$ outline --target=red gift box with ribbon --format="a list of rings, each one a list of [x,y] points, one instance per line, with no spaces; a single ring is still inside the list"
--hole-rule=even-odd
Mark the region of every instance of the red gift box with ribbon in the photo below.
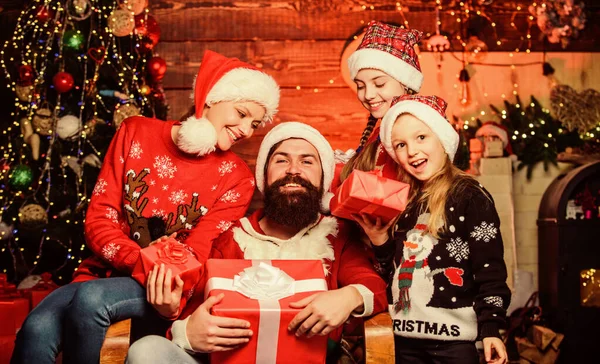
[[[174,278],[177,274],[184,282],[183,295],[187,296],[192,288],[197,284],[201,277],[201,271],[202,265],[188,249],[185,245],[174,239],[168,239],[165,241],[154,244],[142,249],[138,260],[132,274],[133,278],[145,287],[148,274],[153,268],[156,265],[160,266],[163,262],[165,266],[165,271],[170,268],[172,272],[172,287],[175,286]]]
[[[253,335],[248,343],[230,351],[211,353],[211,363],[228,363],[243,364],[247,363],[276,364],[298,363],[317,364],[325,363],[327,348],[327,336],[317,336],[310,338],[295,336],[295,331],[290,332],[287,328],[291,320],[302,310],[290,308],[289,304],[300,300],[315,293],[327,290],[322,263],[318,260],[245,260],[209,259],[206,265],[207,282],[205,289],[205,298],[224,293],[223,300],[212,308],[212,315],[242,319],[249,321]]]
[[[30,300],[16,293],[14,294],[0,296],[0,324],[0,335],[14,335],[21,327],[30,310]]]
[[[9,364],[15,345],[16,334],[15,336],[14,332],[12,335],[0,335],[0,364]]]
[[[381,176],[381,171],[366,172],[355,169],[341,185],[332,199],[330,203],[331,214],[338,217],[353,220],[352,214],[359,214],[363,213],[375,218],[379,216],[384,223],[393,219],[406,208],[408,200],[409,188],[408,184]]]
[[[59,287],[52,281],[50,273],[41,273],[41,280],[34,285],[33,287],[23,290],[25,294],[29,296],[31,304],[31,309],[35,308],[41,301],[53,291]]]

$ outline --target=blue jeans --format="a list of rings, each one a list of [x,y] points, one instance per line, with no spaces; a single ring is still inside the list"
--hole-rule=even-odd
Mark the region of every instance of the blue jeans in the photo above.
[[[63,364],[77,363],[93,364],[99,362],[99,356],[106,332],[111,323],[130,318],[151,318],[155,321],[158,315],[146,300],[145,288],[130,277],[119,277],[72,283],[59,288],[46,297],[28,316],[17,335],[16,344],[10,364],[27,363],[54,363],[57,355],[63,348]]]

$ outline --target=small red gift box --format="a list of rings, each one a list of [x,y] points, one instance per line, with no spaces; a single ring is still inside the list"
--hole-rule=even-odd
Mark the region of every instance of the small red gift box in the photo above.
[[[51,278],[51,274],[47,273],[44,273],[40,275],[42,279],[34,286],[30,288],[22,291],[29,296],[31,303],[31,309],[35,308],[41,301],[53,291],[59,287],[53,282]]]
[[[380,171],[365,172],[358,170],[354,170],[346,180],[342,183],[330,204],[331,214],[338,217],[354,220],[351,214],[365,214],[375,217],[380,217],[384,223],[393,219],[406,208],[409,191],[409,185],[395,180],[382,177]]]
[[[155,265],[165,264],[165,271],[170,268],[172,272],[173,281],[177,274],[184,281],[183,294],[185,297],[191,289],[195,286],[200,279],[202,265],[186,247],[184,244],[180,243],[174,239],[169,239],[165,241],[157,243],[142,249],[138,260],[132,274],[133,278],[145,287],[148,274]],[[174,281],[171,286],[174,287]]]
[[[298,363],[300,358],[302,363],[325,363],[327,348],[327,336],[317,336],[310,338],[295,336],[295,332],[289,332],[287,328],[291,320],[302,310],[290,308],[289,304],[300,300],[317,292],[327,290],[327,284],[324,278],[323,266],[320,260],[278,260],[274,261],[211,259],[207,262],[207,280],[204,297],[225,293],[223,300],[212,308],[212,314],[216,316],[236,318],[249,321],[254,334],[248,343],[233,350],[211,353],[211,363],[229,363],[242,364],[247,363],[276,364]]]

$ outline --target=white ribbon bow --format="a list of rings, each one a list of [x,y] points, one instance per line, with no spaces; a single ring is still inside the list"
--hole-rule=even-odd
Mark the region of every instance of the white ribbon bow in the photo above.
[[[249,298],[259,300],[279,300],[283,298],[291,296],[295,294],[295,280],[285,272],[278,268],[262,262],[258,265],[247,268],[234,277],[233,284],[233,289]]]

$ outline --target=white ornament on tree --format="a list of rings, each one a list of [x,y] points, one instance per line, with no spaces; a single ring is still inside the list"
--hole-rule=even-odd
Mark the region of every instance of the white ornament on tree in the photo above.
[[[72,139],[79,136],[81,129],[81,124],[82,126],[81,120],[77,117],[73,115],[66,115],[62,117],[57,121],[56,132],[59,138],[66,140]]]
[[[108,20],[109,29],[115,36],[120,37],[126,36],[132,34],[135,28],[135,21],[133,12],[125,9],[115,9],[110,16]]]

